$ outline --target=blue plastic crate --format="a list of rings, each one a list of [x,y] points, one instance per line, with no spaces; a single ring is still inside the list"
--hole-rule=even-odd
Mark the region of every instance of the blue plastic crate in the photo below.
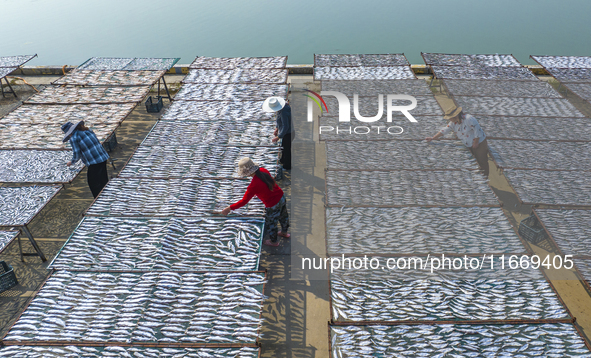
[[[152,97],[153,96],[149,96],[145,103],[147,112],[150,113],[158,113],[163,107],[163,103],[162,96],[158,96],[156,97],[157,99],[156,103],[153,102]]]

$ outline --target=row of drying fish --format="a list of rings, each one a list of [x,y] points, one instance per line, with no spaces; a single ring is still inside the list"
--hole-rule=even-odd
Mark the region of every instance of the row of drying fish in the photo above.
[[[474,55],[462,54],[425,53],[424,53],[422,53],[423,58],[427,65],[444,66],[482,67],[522,67],[522,66],[513,55],[500,54],[478,54]]]
[[[579,271],[582,276],[582,279],[586,281],[591,287],[591,260],[587,258],[585,259],[575,259],[574,261],[575,265]]]
[[[60,127],[60,124],[50,125],[45,125],[41,124],[37,125],[17,124],[14,125],[0,124],[0,149],[65,149],[69,147],[69,143],[62,142],[64,134]],[[120,123],[88,123],[89,128],[95,133],[100,142],[103,142],[112,135]]]
[[[22,65],[30,60],[36,56],[34,55],[19,55],[15,56],[1,56],[0,59],[0,68],[7,67],[17,67]]]
[[[587,83],[591,82],[591,68],[579,68],[575,69],[563,68],[545,68],[549,73],[559,81],[566,83]]]
[[[86,217],[81,223],[49,267],[60,270],[86,270],[199,271],[254,271],[258,269],[259,252],[264,220],[256,218],[207,219],[203,218],[135,218],[110,217]]]
[[[591,140],[591,122],[585,117],[577,118],[535,117],[486,116],[484,115],[477,115],[477,118],[486,135],[490,138],[498,138],[532,140],[545,140],[549,141],[556,140],[582,140],[587,141]],[[418,121],[422,123],[418,118]]]
[[[438,79],[453,79],[476,80],[521,80],[538,81],[537,77],[528,69],[524,67],[490,67],[486,66],[472,67],[450,66],[431,66],[434,74]]]
[[[547,68],[560,68],[583,69],[591,69],[591,56],[532,56],[533,59],[541,65]]]
[[[388,67],[314,67],[314,80],[363,80],[412,79],[416,79],[416,77],[409,66],[392,66]]]
[[[74,123],[83,120],[87,123],[119,123],[125,119],[127,115],[133,111],[135,104],[130,103],[126,104],[83,104],[61,105],[30,105],[24,104],[15,109],[0,119],[0,124],[48,124],[59,127],[65,122],[70,121]]]
[[[234,69],[285,69],[287,62],[287,56],[265,57],[245,57],[223,58],[199,56],[189,66],[190,69],[227,69],[225,70]]]
[[[10,243],[14,239],[18,236],[19,232],[17,231],[0,231],[0,252],[2,252]]]
[[[87,103],[102,103],[106,104],[113,103],[138,103],[147,95],[150,90],[150,86],[116,87],[82,87],[74,86],[60,87],[55,86],[45,88],[43,91],[30,97],[26,102],[32,104],[40,104],[57,103],[64,104]]]
[[[485,177],[478,171],[453,171],[445,170],[423,171],[340,171],[328,170],[326,174],[327,192],[327,201],[329,205],[374,206],[410,206],[434,205],[438,206],[479,205],[498,205],[498,200],[488,185]]]
[[[430,96],[433,94],[430,89],[427,81],[420,79],[409,79],[407,80],[325,80],[321,82],[322,91],[336,91],[345,94],[352,100],[354,93],[361,97],[372,97],[376,98],[380,94],[402,94],[416,96]]]
[[[565,254],[583,256],[587,256],[591,257],[591,212],[587,210],[573,210],[551,209],[535,209],[536,213],[564,255]]]
[[[337,67],[341,66],[364,67],[380,67],[403,66],[409,66],[410,64],[404,55],[405,54],[314,54],[314,65],[317,67]]]
[[[272,142],[274,129],[276,124],[272,121],[235,121],[225,120],[211,121],[161,120],[154,127],[142,143],[142,146],[162,145],[177,146],[223,145],[231,145],[238,146],[242,145],[255,146],[270,146],[277,145]]]
[[[83,70],[77,69],[70,72],[66,75],[51,83],[57,85],[97,86],[151,86],[158,82],[165,74],[166,70],[154,71],[135,71],[117,70],[113,71],[95,70]]]
[[[161,120],[185,120],[224,121],[228,120],[239,121],[268,121],[274,119],[274,114],[265,112],[262,109],[263,100],[259,101],[174,101],[162,116]]]
[[[335,141],[326,143],[327,168],[332,169],[386,169],[478,169],[478,165],[471,153],[464,145],[456,141],[439,141],[435,142],[415,141]]]
[[[167,71],[180,59],[176,58],[117,58],[97,57],[93,57],[76,68],[79,70],[93,70],[95,71],[100,70],[104,71],[113,70],[140,71]]]
[[[51,199],[61,188],[60,186],[24,186],[22,187],[0,187],[0,226],[19,226],[29,223],[32,219]]]
[[[273,96],[284,98],[287,97],[288,86],[284,84],[240,84],[184,84],[174,98],[177,101],[246,101],[259,100],[263,101],[267,98]]]
[[[338,117],[320,117],[319,123],[320,135],[320,140],[358,140],[369,141],[406,139],[423,140],[427,137],[432,136],[447,125],[447,121],[443,120],[443,116],[429,116],[413,115],[417,123],[411,123],[406,117],[400,116],[392,116],[392,122],[388,123],[383,118],[380,122],[372,123],[364,123],[352,117],[350,122],[340,122]]]
[[[71,151],[55,150],[0,150],[0,182],[8,182],[55,183],[69,183],[74,179],[84,166],[81,161],[69,167],[65,165],[71,159],[72,155]]]
[[[328,252],[334,255],[360,253],[402,254],[453,253],[463,254],[490,253],[517,253],[524,252],[524,247],[501,209],[476,207],[468,208],[419,208],[415,207],[397,208],[346,208],[327,208],[326,213],[327,241]]]
[[[443,82],[449,93],[455,96],[468,96],[487,97],[491,96],[506,97],[534,97],[557,98],[563,98],[549,83],[541,81],[523,81],[501,80],[489,81],[491,80],[444,80]]]
[[[279,147],[253,147],[241,146],[235,147],[203,145],[194,147],[166,146],[139,146],[118,177],[170,178],[206,178],[210,177],[221,178],[239,178],[237,170],[240,159],[247,157],[251,158],[256,164],[265,168],[274,176],[277,172],[279,153]]]
[[[350,97],[350,116],[351,120],[355,119],[355,111],[356,107],[361,116],[373,118],[379,114],[380,106],[382,110],[381,123],[364,123],[364,125],[383,125],[386,121],[388,114],[388,104],[386,95],[382,96],[381,107],[378,95],[370,97],[359,97],[356,106],[354,99]],[[436,99],[431,95],[427,96],[417,96],[413,98],[416,100],[416,107],[407,111],[412,115],[439,115],[444,114]],[[340,107],[337,99],[332,96],[324,99],[329,112],[324,114],[330,116],[339,116]],[[390,101],[390,104],[394,106],[408,106],[412,105],[411,99],[395,99]],[[402,112],[393,111],[392,116],[403,116]],[[407,118],[407,123],[410,123]]]
[[[543,357],[559,358],[591,357],[591,353],[585,344],[584,340],[578,333],[573,324],[567,323],[549,324],[462,325],[445,324],[441,325],[351,326],[331,326],[331,338],[332,356],[336,358],[367,358],[390,357],[394,358],[413,357]]]
[[[5,341],[16,341],[23,342],[58,341],[66,344],[70,342],[97,342],[218,343],[255,343],[262,320],[260,316],[265,297],[262,293],[265,278],[263,273],[187,273],[181,274],[172,272],[126,273],[76,272],[58,271],[51,276],[5,337]]]
[[[242,180],[223,179],[219,180],[209,179],[200,180],[196,179],[172,179],[168,180],[152,179],[130,179],[118,178],[110,181],[96,201],[88,210],[87,215],[102,216],[211,216],[220,211],[227,206],[242,199],[248,185],[250,181]],[[261,202],[253,200],[242,208],[236,211],[237,214],[248,215],[263,215],[263,206]]]
[[[111,357],[119,358],[124,357],[177,358],[259,358],[260,348],[243,347],[241,348],[165,348],[131,347],[112,346],[100,347],[88,347],[66,346],[62,347],[42,346],[7,346],[0,349],[0,357],[19,358],[60,358],[67,357],[71,358],[78,357],[90,358]]]
[[[6,76],[10,74],[18,68],[19,67],[2,67],[4,68],[0,68],[0,79],[1,79]]]
[[[240,69],[224,70],[202,69],[190,69],[188,74],[182,81],[183,84],[196,83],[250,83],[273,84],[283,84],[287,82],[288,70],[284,69],[267,69],[263,70],[259,69]]]
[[[517,193],[522,202],[536,204],[561,205],[591,205],[591,179],[588,172],[574,171],[556,171],[505,169],[504,174]]]
[[[331,308],[334,321],[402,321],[427,320],[431,321],[452,320],[500,320],[523,319],[568,319],[569,315],[548,282],[541,277],[536,281],[507,281],[500,272],[498,280],[462,281],[441,280],[401,280],[382,278],[349,270],[344,274],[340,271],[331,274]],[[405,272],[411,278],[413,273]]]
[[[567,88],[578,96],[585,100],[589,102],[591,102],[591,83],[569,83],[568,85],[567,83]]]
[[[500,97],[483,97],[455,96],[454,98],[458,104],[462,107],[465,113],[477,115],[522,116],[559,117],[586,117],[579,110],[566,99],[542,98],[522,98]]]
[[[563,170],[591,170],[591,143],[587,142],[569,142],[535,141],[495,140],[489,141],[490,151],[499,167],[510,168],[542,169]]]

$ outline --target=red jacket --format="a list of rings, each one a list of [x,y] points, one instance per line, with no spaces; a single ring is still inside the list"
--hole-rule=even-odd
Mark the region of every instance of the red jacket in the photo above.
[[[284,194],[281,188],[276,184],[271,192],[268,187],[263,181],[256,176],[254,176],[246,191],[242,200],[230,205],[231,210],[235,210],[245,205],[256,195],[263,203],[267,207],[273,207],[280,201]],[[260,167],[260,171],[264,173],[271,174],[265,169]]]

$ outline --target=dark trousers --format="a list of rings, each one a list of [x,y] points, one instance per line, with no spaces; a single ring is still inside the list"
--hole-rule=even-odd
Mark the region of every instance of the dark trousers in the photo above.
[[[489,171],[488,154],[489,150],[486,137],[478,146],[476,149],[469,148],[470,150],[477,161],[484,175],[487,177],[489,176]]]
[[[293,133],[288,133],[282,138],[281,145],[282,149],[280,162],[285,170],[291,170],[292,163],[291,162],[291,145],[293,138]]]
[[[89,166],[87,170],[87,178],[89,187],[92,193],[94,198],[96,198],[104,187],[109,181],[108,177],[107,168],[107,161],[92,165]]]

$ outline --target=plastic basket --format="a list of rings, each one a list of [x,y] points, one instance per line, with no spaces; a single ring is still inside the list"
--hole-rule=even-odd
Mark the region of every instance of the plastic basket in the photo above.
[[[536,216],[532,214],[528,217],[524,219],[520,222],[519,229],[518,231],[521,237],[527,241],[533,244],[537,244],[544,240],[548,238],[547,233],[539,222]]]
[[[10,289],[18,284],[18,282],[12,267],[4,261],[0,261],[0,293]]]
[[[158,96],[156,97],[157,99],[156,103],[153,102],[152,97],[153,96],[149,96],[145,103],[147,112],[150,113],[158,113],[163,107],[163,103],[162,96]]]

